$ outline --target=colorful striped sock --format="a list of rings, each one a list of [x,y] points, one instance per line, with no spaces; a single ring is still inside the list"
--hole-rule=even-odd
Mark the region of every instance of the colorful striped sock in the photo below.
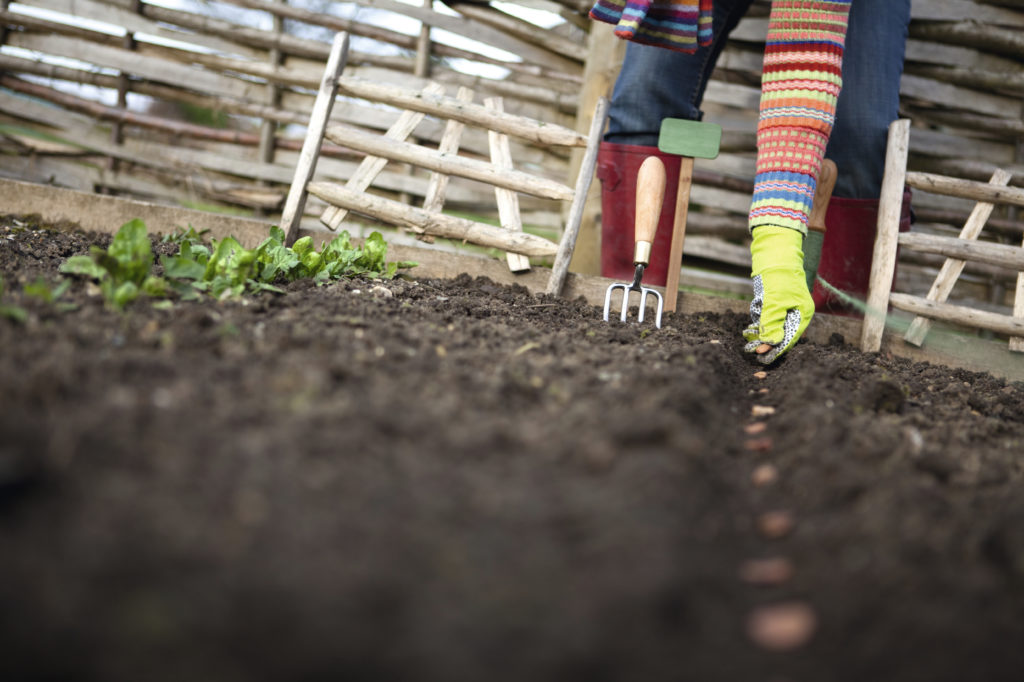
[[[833,126],[837,100],[842,86],[841,71],[850,0],[775,0],[772,5],[764,60],[757,141],[758,149],[754,192],[749,218],[750,229],[763,225],[788,227],[806,233],[807,221],[824,152]]]
[[[710,44],[712,36],[712,0],[598,0],[589,13],[592,19],[616,25],[615,33],[618,37],[640,43],[691,53],[695,52],[698,47]]]

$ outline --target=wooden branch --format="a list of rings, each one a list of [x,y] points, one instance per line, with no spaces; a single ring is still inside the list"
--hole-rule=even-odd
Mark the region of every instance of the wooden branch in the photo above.
[[[522,232],[523,228],[517,195],[510,190],[495,186],[495,193],[501,226],[513,232]],[[492,164],[499,169],[512,170],[513,166],[512,158],[507,135],[488,130],[491,159]],[[520,254],[506,253],[506,260],[511,272],[525,272],[530,270],[530,263],[528,258]],[[484,99],[484,106],[497,112],[504,112],[503,99],[496,97]]]
[[[956,238],[910,232],[899,234],[898,242],[900,246],[922,252],[935,254],[954,259],[976,261],[1016,271],[1024,271],[1024,249],[1013,245],[971,241]]]
[[[486,162],[459,156],[450,157],[410,143],[395,141],[346,125],[333,125],[326,130],[327,137],[337,143],[367,154],[383,157],[393,161],[407,163],[435,171],[479,181],[491,185],[550,199],[567,200],[572,199],[572,190],[564,185],[548,179],[516,170],[501,170]]]
[[[987,183],[966,180],[928,173],[914,172],[907,172],[906,177],[906,184],[913,188],[937,194],[997,204],[1006,204],[1018,206],[1024,206],[1024,189],[1020,188],[994,186]]]
[[[928,0],[924,2],[917,2],[913,3],[912,18],[916,20],[954,21],[970,21],[983,24],[1024,28],[1024,15],[1015,11],[992,6],[986,6],[975,1],[961,0]]]
[[[365,157],[354,174],[348,180],[345,186],[354,191],[360,192],[366,190],[387,164],[387,158],[369,155]],[[425,115],[417,112],[404,111],[387,132],[385,136],[389,139],[399,141],[405,140],[423,119]],[[331,230],[336,231],[347,215],[347,210],[337,207],[329,206],[320,217],[321,222]],[[443,86],[432,82],[423,91],[429,94],[439,94],[444,92]]]
[[[901,78],[900,93],[903,98],[916,99],[956,110],[968,111],[992,116],[1011,117],[1015,114],[1019,116],[1022,109],[1018,98],[965,88],[931,79],[913,75],[907,73]]]
[[[303,145],[282,213],[280,225],[285,234],[285,241],[289,246],[297,240],[307,194],[306,186],[313,177],[326,126],[336,94],[336,82],[345,67],[349,42],[349,35],[343,32],[336,35],[332,44],[331,52],[322,76],[319,90],[310,119]]]
[[[8,75],[0,74],[0,85],[13,91],[39,98],[54,103],[71,110],[82,112],[96,119],[143,127],[191,138],[253,146],[258,144],[260,138],[255,134],[237,130],[215,128],[143,114],[116,107],[111,107]]]
[[[600,141],[607,121],[609,101],[602,96],[597,102],[591,123],[586,151],[582,160],[575,187],[573,201],[570,208],[546,290],[547,294],[555,296],[561,295],[581,225],[586,201],[595,172]]]
[[[118,48],[95,44],[61,35],[31,35],[14,33],[9,37],[8,44],[46,54],[70,58],[118,70],[136,76],[189,89],[226,95],[242,99],[257,100],[264,85],[225,76],[202,69],[169,62],[165,59],[145,54],[146,50],[134,52]]]
[[[380,83],[372,83],[361,79],[341,78],[338,83],[339,93],[445,118],[458,120],[464,123],[515,136],[541,145],[586,146],[586,139],[571,129],[525,117],[491,111],[481,105],[460,102],[450,97],[431,96],[426,97],[402,88]]]
[[[908,68],[907,73],[922,77],[969,88],[975,90],[1012,93],[1018,95],[1024,93],[1024,74],[1017,70],[1010,72],[998,72],[964,68],[931,66],[925,67]]]
[[[519,39],[581,64],[586,60],[587,52],[585,46],[573,42],[548,30],[507,14],[488,5],[478,5],[470,3],[460,3],[455,8],[460,14],[501,32]]]
[[[1024,336],[1024,318],[988,312],[967,307],[930,301],[925,298],[904,294],[892,293],[888,300],[894,308],[935,319],[946,321],[974,328],[983,329],[1010,336]]]
[[[436,28],[440,28],[505,51],[517,56],[526,62],[545,65],[569,73],[580,72],[582,68],[579,62],[566,58],[487,25],[462,16],[453,16],[392,0],[354,0],[358,5],[391,11],[404,16],[411,17]]]
[[[928,300],[941,303],[945,302],[966,265],[966,260],[948,258],[944,263],[927,296]],[[960,240],[976,240],[995,207],[991,202],[978,202],[959,235]],[[913,320],[904,337],[908,343],[920,346],[928,332],[931,324],[926,317],[918,317]],[[997,170],[990,179],[990,184],[997,186],[1006,186],[1012,175],[1004,170]]]
[[[890,293],[894,276],[898,231],[902,207],[909,145],[910,123],[909,119],[900,119],[890,124],[887,146],[885,167],[879,207],[876,237],[873,252],[866,312],[862,328],[861,347],[864,352],[876,352],[880,349]]]
[[[417,208],[369,194],[352,192],[341,186],[324,183],[313,182],[308,185],[309,192],[328,202],[380,220],[405,227],[413,231],[456,240],[462,240],[483,246],[519,253],[532,257],[549,257],[555,254],[558,246],[544,239],[528,233],[513,233],[499,227],[439,213],[430,213]]]
[[[980,50],[1003,55],[1018,59],[1024,59],[1024,35],[1018,30],[1001,28],[989,25],[979,24],[969,21],[950,23],[932,23],[912,22],[910,26],[910,36],[917,39],[930,40],[975,48]]]

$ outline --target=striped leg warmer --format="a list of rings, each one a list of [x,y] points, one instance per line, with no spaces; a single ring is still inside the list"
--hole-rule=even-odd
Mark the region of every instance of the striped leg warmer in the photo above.
[[[698,47],[710,44],[712,36],[712,0],[598,0],[589,12],[592,19],[615,25],[614,33],[620,38],[640,43],[662,47],[686,53],[694,53]]]
[[[837,99],[842,86],[841,69],[849,8],[852,0],[775,0],[772,5],[764,60],[757,141],[758,149],[754,193],[749,218],[750,229],[764,225],[787,227],[805,233],[817,178],[834,120]]]

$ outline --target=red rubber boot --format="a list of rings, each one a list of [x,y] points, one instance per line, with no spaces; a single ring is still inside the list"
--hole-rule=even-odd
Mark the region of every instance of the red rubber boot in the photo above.
[[[817,276],[846,294],[864,302],[867,297],[877,224],[879,201],[875,199],[853,199],[834,197],[830,200],[825,219],[826,229]],[[823,287],[820,281],[816,281],[812,293],[817,312],[857,317],[863,317],[863,310],[847,304]],[[904,193],[899,232],[909,231],[911,225],[910,194],[909,190]]]
[[[657,230],[652,249],[651,261],[644,271],[643,285],[664,285],[666,281],[679,173],[680,156],[659,152],[658,147],[600,142],[596,174],[602,185],[602,208],[601,275],[620,280],[632,280],[635,269],[632,261],[634,250],[634,220],[636,196],[636,179],[640,165],[648,156],[657,156],[663,161],[666,171],[666,187]]]

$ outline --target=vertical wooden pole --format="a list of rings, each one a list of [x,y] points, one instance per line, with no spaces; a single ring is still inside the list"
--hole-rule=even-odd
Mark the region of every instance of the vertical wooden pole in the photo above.
[[[431,26],[422,22],[420,33],[418,37],[417,44],[416,60],[414,67],[414,75],[423,78],[429,78],[431,73],[430,63],[431,47]],[[423,0],[423,8],[430,10],[433,6],[433,0]]]
[[[117,96],[117,107],[127,112],[127,95],[130,90],[130,79],[124,71],[120,71],[118,75]],[[124,140],[124,127],[122,122],[116,120],[111,127],[111,144],[121,146]],[[137,43],[132,32],[127,31],[123,39],[123,47],[128,50],[136,51]],[[107,167],[112,171],[117,171],[121,162],[115,157],[107,157]],[[132,7],[136,14],[142,14],[142,0],[134,0]],[[102,187],[101,192],[109,191],[107,187]]]
[[[261,121],[258,156],[261,163],[273,163],[276,149],[275,136],[277,129],[277,123],[271,119],[265,118]],[[275,109],[279,106],[281,93],[280,89],[274,82],[268,82],[266,93],[266,104]],[[282,64],[282,54],[280,48],[276,46],[270,49],[268,59],[270,66],[275,69]],[[272,20],[273,32],[279,44],[283,31],[283,18],[276,14],[272,14]],[[264,210],[258,207],[255,211],[258,216],[264,215]],[[261,180],[257,183],[261,186],[268,186],[268,181]],[[282,0],[274,0],[275,3]]]
[[[1017,318],[1024,318],[1024,271],[1018,273],[1014,301],[1013,316]],[[1009,340],[1009,350],[1013,352],[1024,352],[1024,337],[1011,337]],[[1024,157],[1024,138],[1019,137],[1016,142],[1016,159],[1019,163]],[[1016,219],[1020,214],[1019,208],[1012,205],[1009,209],[1010,217]],[[1024,242],[1022,242],[1022,248],[1024,248]]]
[[[282,214],[280,226],[285,232],[287,245],[293,244],[297,239],[307,196],[306,186],[313,176],[326,127],[337,92],[337,82],[346,64],[349,41],[348,32],[340,32],[335,36],[316,99],[313,106],[305,137]]]
[[[616,37],[610,24],[592,22],[588,43],[588,54],[584,65],[583,86],[580,92],[577,114],[576,130],[582,133],[590,129],[591,122],[591,112],[595,111],[598,100],[609,96],[620,69],[627,42]],[[572,260],[566,265],[576,272],[587,274],[600,274],[601,229],[598,219],[601,212],[600,194],[599,187],[592,186],[582,208],[578,236],[574,241],[575,249],[571,252]],[[574,150],[570,162],[570,178],[578,177],[584,154],[581,150]]]
[[[877,231],[871,267],[867,305],[861,336],[861,349],[866,352],[876,352],[880,350],[896,262],[899,224],[901,215],[909,146],[910,120],[900,119],[890,124],[877,226]]]
[[[600,97],[593,113],[588,141],[575,185],[574,196],[552,268],[546,291],[550,295],[560,295],[574,252],[595,170],[599,144],[605,125],[609,103],[607,99]]]
[[[677,305],[678,291],[681,265],[693,172],[694,161],[692,157],[683,156],[680,160],[680,167],[670,249],[666,282],[664,312],[675,312]]]

